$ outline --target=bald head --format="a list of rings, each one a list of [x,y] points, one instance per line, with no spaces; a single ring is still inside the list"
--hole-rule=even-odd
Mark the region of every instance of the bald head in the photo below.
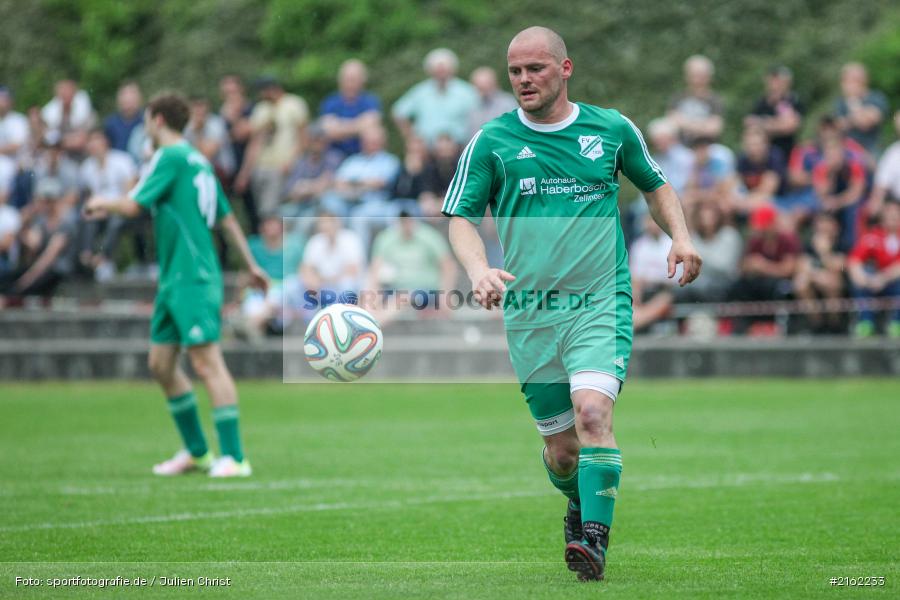
[[[526,45],[531,46],[537,45],[542,46],[542,49],[552,56],[557,63],[560,63],[567,58],[567,49],[564,41],[561,36],[554,31],[548,28],[540,26],[534,26],[523,30],[516,35],[512,40],[510,44],[508,53],[513,51],[514,47]]]

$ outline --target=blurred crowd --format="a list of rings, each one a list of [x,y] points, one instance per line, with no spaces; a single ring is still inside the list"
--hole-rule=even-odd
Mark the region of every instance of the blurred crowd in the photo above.
[[[788,309],[745,304],[732,318],[717,321],[719,333],[774,334],[787,326],[772,315],[792,311],[791,329],[817,333],[846,333],[851,326],[858,337],[870,336],[881,326],[891,337],[900,337],[900,310],[888,300],[900,301],[900,142],[881,148],[882,133],[891,117],[886,95],[870,88],[866,68],[857,62],[844,65],[839,75],[839,91],[829,111],[815,120],[812,138],[800,139],[806,120],[806,106],[793,90],[794,76],[789,68],[779,64],[763,75],[760,94],[743,117],[740,147],[730,148],[721,142],[726,106],[714,87],[714,64],[707,58],[696,54],[684,63],[684,90],[672,97],[665,115],[648,123],[646,130],[651,152],[680,196],[696,244],[704,262],[703,276],[691,286],[678,289],[660,268],[669,249],[669,241],[646,214],[644,203],[633,203],[626,217],[633,240],[629,251],[635,286],[635,328],[651,329],[662,321],[672,327],[673,305],[684,303],[792,301]],[[895,137],[900,134],[900,111],[894,115]],[[863,300],[855,304],[839,302],[847,297]],[[870,310],[883,304],[888,310]]]
[[[634,280],[635,325],[640,330],[689,326],[676,308],[687,303],[792,300],[799,316],[792,325],[809,331],[900,334],[900,310],[877,310],[877,300],[900,295],[900,141],[882,149],[882,135],[891,116],[886,96],[870,87],[864,66],[847,63],[837,77],[840,90],[830,111],[816,119],[810,140],[800,138],[808,119],[804,102],[794,93],[791,69],[778,65],[764,74],[758,100],[746,107],[740,146],[732,149],[721,142],[727,106],[714,88],[714,63],[699,54],[685,61],[683,90],[672,97],[665,115],[645,125],[651,152],[680,196],[704,264],[704,275],[694,285],[680,289],[664,276],[669,241],[647,215],[644,202],[633,202],[623,214]],[[495,70],[480,66],[465,79],[459,75],[457,55],[447,49],[434,49],[424,58],[425,77],[387,109],[368,88],[367,66],[354,58],[340,65],[336,90],[313,111],[301,96],[288,92],[274,76],[247,82],[233,75],[219,81],[219,98],[190,97],[191,119],[183,134],[212,162],[222,184],[251,233],[251,249],[276,284],[265,298],[245,289],[240,307],[250,336],[281,329],[288,307],[305,305],[304,290],[426,290],[455,288],[460,275],[447,243],[440,207],[464,144],[486,121],[518,107],[514,97],[502,90]],[[88,93],[73,80],[61,80],[44,106],[17,107],[13,90],[0,86],[0,297],[51,296],[63,280],[155,277],[148,217],[87,222],[80,218],[79,205],[90,195],[125,196],[146,168],[154,150],[143,133],[144,93],[136,82],[124,82],[117,91],[115,112],[99,117]],[[779,327],[770,316],[749,314],[716,322],[720,332],[767,334]],[[861,298],[865,310],[850,312],[842,305],[816,301]],[[501,264],[499,245],[488,243],[491,264]],[[388,121],[393,123],[403,143],[389,144]],[[900,134],[900,111],[893,119]]]

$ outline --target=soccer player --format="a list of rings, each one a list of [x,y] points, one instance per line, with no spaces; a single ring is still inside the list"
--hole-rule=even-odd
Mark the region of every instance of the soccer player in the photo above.
[[[678,197],[650,156],[639,129],[618,111],[568,101],[567,82],[574,69],[561,36],[544,27],[531,27],[517,34],[508,48],[508,75],[520,108],[486,123],[465,147],[441,211],[450,218],[450,243],[470,278],[476,299],[487,309],[502,305],[511,360],[524,395],[545,444],[542,457],[551,482],[569,499],[564,525],[566,563],[583,580],[602,580],[622,462],[612,429],[613,406],[625,380],[632,341],[631,282],[617,206],[620,171],[646,196],[652,217],[673,240],[668,259],[668,276],[673,278],[680,267],[679,284],[688,284],[700,274],[701,260],[690,239]],[[504,249],[505,270],[489,267],[477,226],[489,205]]]
[[[123,198],[92,197],[84,205],[86,218],[103,218],[112,213],[134,218],[143,210],[149,210],[154,219],[160,275],[151,328],[149,367],[168,399],[168,406],[185,446],[174,457],[152,467],[156,475],[170,476],[200,470],[214,477],[250,476],[252,468],[243,453],[238,424],[237,391],[218,344],[223,290],[222,276],[210,230],[216,223],[220,223],[241,255],[255,286],[266,289],[267,278],[252,256],[245,238],[208,160],[181,137],[190,116],[188,103],[178,95],[164,94],[152,99],[144,113],[145,130],[157,149],[145,173],[135,187]],[[213,417],[220,445],[221,457],[215,460],[202,431],[191,381],[178,363],[182,347],[186,348],[193,369],[206,386],[213,406]]]

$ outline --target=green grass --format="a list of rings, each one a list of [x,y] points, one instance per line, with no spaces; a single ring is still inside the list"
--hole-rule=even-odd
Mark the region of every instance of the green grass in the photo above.
[[[898,596],[897,552],[900,547],[900,383],[889,380],[803,381],[723,380],[629,383],[617,408],[616,427],[625,462],[605,583],[580,585],[562,563],[563,498],[550,487],[539,461],[540,440],[513,385],[289,385],[247,382],[240,384],[246,446],[256,472],[251,480],[214,482],[199,475],[164,481],[150,476],[149,467],[178,446],[158,390],[145,383],[5,385],[0,396],[0,597],[74,597],[395,598],[498,598],[657,597],[716,598],[723,596],[808,598],[855,593]],[[230,588],[76,589],[14,588],[14,577],[75,577],[231,576]],[[885,576],[887,586],[854,592],[830,589],[831,576]]]

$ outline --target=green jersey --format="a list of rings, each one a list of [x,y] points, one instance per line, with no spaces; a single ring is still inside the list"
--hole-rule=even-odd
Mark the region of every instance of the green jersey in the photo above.
[[[526,329],[556,324],[572,316],[574,309],[587,308],[596,300],[611,303],[615,292],[632,293],[627,255],[618,212],[619,175],[620,171],[642,191],[650,192],[667,183],[664,174],[651,157],[639,129],[618,111],[580,103],[572,105],[571,115],[557,124],[539,124],[529,121],[521,109],[503,115],[484,125],[465,147],[441,209],[446,216],[461,216],[477,225],[490,206],[504,254],[505,269],[517,277],[508,287],[503,306],[507,329]]]
[[[158,149],[139,182],[128,195],[153,215],[160,275],[159,282],[160,293],[174,286],[204,284],[221,286],[222,280],[220,267],[210,231],[217,221],[230,212],[229,204],[209,162],[202,154],[185,141]]]

